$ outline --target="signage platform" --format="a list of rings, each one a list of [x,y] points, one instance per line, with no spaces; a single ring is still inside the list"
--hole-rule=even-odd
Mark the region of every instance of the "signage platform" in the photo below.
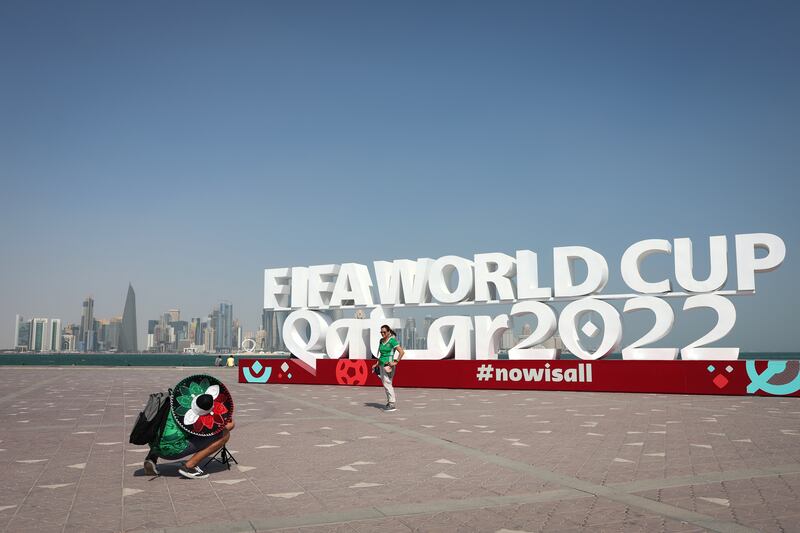
[[[398,366],[393,382],[395,387],[612,392],[693,394],[791,396],[800,396],[800,361],[757,361],[753,360],[709,361],[673,360],[669,361],[627,360],[450,360],[404,360]],[[380,379],[370,371],[375,359],[317,359],[316,373],[309,372],[298,359],[273,359],[241,358],[239,362],[239,382],[258,384],[304,384],[366,386],[381,386]]]

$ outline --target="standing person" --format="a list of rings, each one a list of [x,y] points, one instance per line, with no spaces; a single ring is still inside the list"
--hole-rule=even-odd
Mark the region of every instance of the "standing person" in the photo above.
[[[387,325],[383,325],[380,330],[381,338],[379,346],[379,360],[373,365],[373,369],[379,367],[381,380],[385,390],[387,398],[387,404],[384,411],[396,411],[396,398],[392,382],[396,369],[397,365],[404,355],[404,350],[396,338],[395,332]],[[394,355],[396,351],[399,356],[395,359]]]

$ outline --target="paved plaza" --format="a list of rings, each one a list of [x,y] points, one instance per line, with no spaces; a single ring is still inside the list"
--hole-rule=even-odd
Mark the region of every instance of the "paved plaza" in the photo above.
[[[187,531],[400,532],[417,531],[800,531],[800,398],[781,398],[426,389],[398,389],[398,411],[389,414],[379,410],[386,399],[381,388],[237,384],[234,369],[205,369],[228,385],[236,403],[236,425],[229,445],[239,464],[230,470],[209,465],[210,478],[190,481],[177,475],[177,463],[161,464],[162,477],[150,479],[141,470],[147,448],[128,444],[130,427],[150,392],[165,389],[198,369],[165,368],[3,367],[0,379],[2,403],[0,525],[3,531]]]

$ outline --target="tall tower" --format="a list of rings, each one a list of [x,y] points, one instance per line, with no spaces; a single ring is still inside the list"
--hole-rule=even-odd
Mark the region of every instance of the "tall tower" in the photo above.
[[[430,327],[434,321],[434,320],[431,315],[427,315],[424,319],[423,326],[423,330],[426,338],[428,336]]]
[[[216,345],[217,351],[228,351],[232,349],[233,345],[233,317],[232,304],[226,303],[221,303],[219,307],[219,312],[217,315],[215,327]]]
[[[135,294],[131,284],[129,283],[122,319],[119,335],[118,353],[138,353],[138,348],[136,318]]]
[[[35,352],[47,351],[49,342],[48,320],[44,318],[34,318],[31,322],[31,331],[29,348]]]
[[[265,332],[266,337],[265,342],[265,350],[269,352],[282,351],[287,351],[282,338],[282,330],[284,322],[289,313],[285,311],[277,311],[270,309],[262,309],[262,328]]]
[[[407,318],[405,324],[404,331],[405,335],[404,340],[404,345],[406,349],[417,349],[417,336],[416,323],[414,318]]]
[[[62,328],[60,319],[51,319],[49,329],[49,340],[46,350],[53,352],[57,352],[61,351],[61,344]]]
[[[25,321],[23,316],[17,314],[15,318],[15,326],[13,340],[13,344],[12,348],[16,349],[17,347],[23,345],[20,341],[20,335],[21,327]],[[26,340],[25,345],[27,346],[28,342]]]
[[[82,346],[82,351],[86,352],[94,350],[94,327],[93,306],[94,302],[92,297],[87,297],[83,302],[81,321],[79,333],[79,341]]]

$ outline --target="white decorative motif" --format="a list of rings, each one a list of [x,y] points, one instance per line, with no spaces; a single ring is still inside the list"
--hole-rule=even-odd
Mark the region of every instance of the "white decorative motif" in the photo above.
[[[591,338],[595,337],[599,330],[599,328],[590,320],[580,329],[584,334]]]

